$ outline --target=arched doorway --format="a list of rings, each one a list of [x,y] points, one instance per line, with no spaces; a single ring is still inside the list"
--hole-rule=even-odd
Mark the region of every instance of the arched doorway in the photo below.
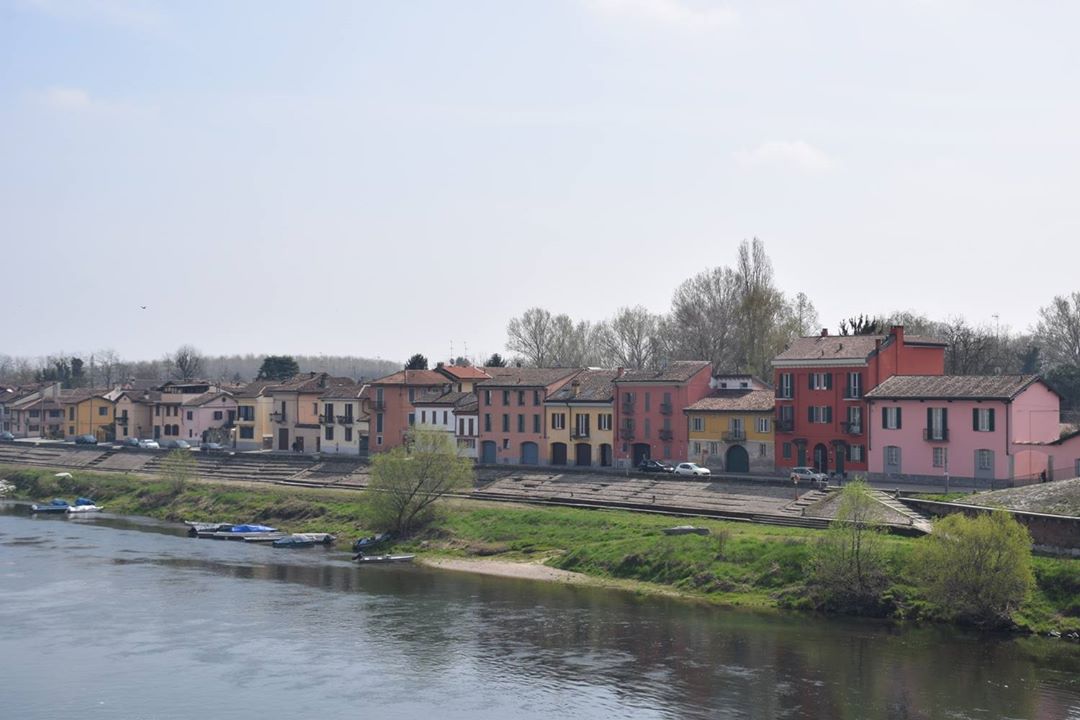
[[[611,444],[600,444],[600,464],[604,467],[610,467],[612,464],[612,451]]]
[[[497,449],[495,441],[483,441],[481,444],[481,463],[486,464],[496,464],[496,453]]]
[[[575,466],[587,467],[592,465],[592,449],[590,444],[586,443],[579,443],[575,445]]]
[[[567,446],[565,443],[557,442],[552,444],[551,449],[551,464],[554,465],[565,466],[567,463]]]
[[[815,446],[813,451],[814,469],[818,472],[828,472],[828,452],[827,447],[823,444],[820,443]]]
[[[725,471],[732,473],[749,473],[749,455],[745,448],[741,445],[733,445],[727,449],[725,457]]]
[[[651,446],[647,443],[634,443],[632,446],[632,457],[633,465],[636,466],[640,464],[644,459],[649,459],[651,454]]]

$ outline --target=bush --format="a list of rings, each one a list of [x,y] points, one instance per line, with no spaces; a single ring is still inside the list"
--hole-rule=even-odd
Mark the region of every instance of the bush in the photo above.
[[[933,533],[920,541],[912,558],[916,575],[922,582],[927,599],[934,604],[939,615],[961,622],[993,627],[1011,624],[1012,613],[1026,600],[1034,586],[1031,555],[1031,539],[1028,531],[1006,512],[1000,511],[971,517],[957,513],[935,522]]]

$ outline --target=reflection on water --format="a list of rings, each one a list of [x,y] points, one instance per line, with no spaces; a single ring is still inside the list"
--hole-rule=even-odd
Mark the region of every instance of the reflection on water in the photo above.
[[[355,567],[345,552],[314,548],[292,552],[250,544],[188,539],[182,527],[144,519],[100,517],[91,522],[30,518],[8,509],[0,517],[0,649],[5,716],[18,718],[115,717],[171,718],[223,713],[337,717],[379,713],[389,717],[504,718],[558,717],[839,718],[1080,718],[1080,648],[1072,644],[1029,638],[981,637],[941,628],[892,629],[879,624],[733,612],[623,593],[454,573],[417,567]]]

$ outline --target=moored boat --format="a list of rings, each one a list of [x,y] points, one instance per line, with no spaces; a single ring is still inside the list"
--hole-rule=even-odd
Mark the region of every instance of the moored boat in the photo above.
[[[690,525],[682,525],[664,529],[664,533],[668,535],[683,535],[688,534],[707,535],[711,534],[709,528],[697,527]]]
[[[239,525],[228,525],[223,529],[196,529],[197,537],[204,538],[234,540],[241,541],[250,538],[266,538],[272,535],[279,537],[283,535],[276,528],[255,524],[241,524]]]
[[[272,547],[279,548],[287,548],[292,549],[313,547],[317,542],[312,538],[293,534],[295,535],[289,535],[276,539],[272,543]]]
[[[103,507],[99,506],[92,500],[88,498],[78,497],[75,504],[76,505],[67,507],[67,512],[70,514],[78,514],[99,512],[103,511]]]
[[[363,550],[374,547],[391,539],[393,533],[387,532],[367,537],[361,538],[355,541],[353,548],[354,552],[359,553]]]
[[[399,563],[410,562],[416,557],[411,554],[405,555],[366,555],[362,553],[357,553],[353,558],[353,560],[363,564]]]
[[[37,514],[55,514],[66,513],[71,506],[66,500],[57,498],[51,501],[47,504],[31,504],[31,512]]]

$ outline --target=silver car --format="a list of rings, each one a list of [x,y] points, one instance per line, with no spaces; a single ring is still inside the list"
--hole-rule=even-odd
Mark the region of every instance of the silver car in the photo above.
[[[712,472],[708,469],[691,462],[684,462],[677,465],[674,469],[673,474],[679,476],[710,476]]]
[[[810,484],[825,485],[828,483],[828,474],[818,472],[811,467],[793,467],[790,474],[790,479],[795,483],[801,482]]]
[[[160,445],[156,440],[152,439],[140,439],[138,442],[138,448],[143,449],[160,450]]]

